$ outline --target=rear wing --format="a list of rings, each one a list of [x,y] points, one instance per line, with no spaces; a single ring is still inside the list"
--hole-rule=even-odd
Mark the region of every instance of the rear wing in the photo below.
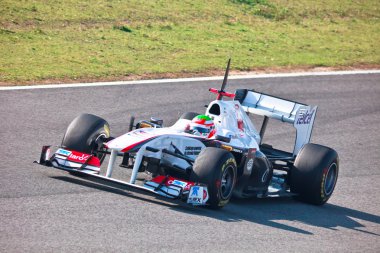
[[[258,115],[264,116],[264,120],[260,134],[263,136],[268,118],[272,118],[284,122],[291,123],[296,129],[296,138],[293,153],[294,156],[298,154],[299,150],[307,143],[309,143],[317,109],[317,106],[311,106],[273,96],[267,94],[256,92],[252,90],[242,89],[238,89],[235,93],[235,100],[239,101],[244,111]]]

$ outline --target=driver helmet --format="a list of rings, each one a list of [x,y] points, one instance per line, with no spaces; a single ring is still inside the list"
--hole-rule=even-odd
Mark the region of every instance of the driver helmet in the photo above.
[[[212,119],[209,116],[205,115],[197,115],[197,116],[193,118],[192,122],[190,124],[190,130],[191,130],[193,134],[207,137],[214,128],[214,123]]]

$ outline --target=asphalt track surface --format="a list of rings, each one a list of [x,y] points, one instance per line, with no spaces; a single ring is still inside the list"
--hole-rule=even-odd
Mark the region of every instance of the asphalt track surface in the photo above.
[[[129,189],[118,189],[75,177],[64,172],[43,167],[32,163],[39,156],[40,146],[48,144],[59,145],[66,127],[74,117],[83,112],[96,114],[110,121],[112,135],[120,135],[126,131],[132,114],[138,119],[147,119],[151,116],[161,117],[167,125],[172,124],[183,112],[192,111],[203,112],[205,105],[215,97],[207,91],[209,87],[219,87],[220,82],[205,82],[146,84],[102,87],[0,91],[0,150],[1,156],[0,173],[0,252],[280,252],[380,252],[380,74],[359,75],[264,78],[232,81],[227,88],[232,91],[237,88],[251,88],[278,96],[309,104],[319,105],[312,141],[337,149],[340,156],[340,174],[334,194],[326,205],[319,207],[298,202],[290,198],[235,200],[219,211],[190,207],[139,193]],[[264,141],[282,149],[292,141],[288,132],[293,129],[284,123],[274,123],[270,126]],[[122,179],[128,172],[117,166],[115,176]]]

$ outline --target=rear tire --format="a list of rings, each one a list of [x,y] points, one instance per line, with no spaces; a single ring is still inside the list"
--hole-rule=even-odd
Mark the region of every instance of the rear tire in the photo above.
[[[208,205],[214,209],[218,209],[224,207],[230,200],[235,185],[237,174],[237,169],[236,162],[233,155],[229,152],[223,149],[211,147],[207,147],[201,151],[194,163],[192,173],[190,176],[190,180],[195,182],[207,184],[209,196]]]
[[[110,134],[109,125],[107,121],[97,116],[90,114],[81,114],[72,121],[68,127],[64,136],[62,142],[61,146],[66,149],[73,150],[88,154],[94,154],[99,158],[101,162],[104,160],[105,154],[96,152],[101,148],[104,138],[109,138]]]
[[[290,173],[290,186],[291,192],[298,194],[297,199],[306,202],[317,205],[322,205],[328,201],[334,190],[337,181],[339,170],[339,158],[337,152],[330,148],[321,145],[308,143],[303,147],[297,156],[293,167]]]

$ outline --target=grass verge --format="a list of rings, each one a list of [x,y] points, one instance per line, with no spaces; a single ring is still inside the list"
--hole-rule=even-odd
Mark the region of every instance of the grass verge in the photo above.
[[[155,1],[85,0],[45,1],[27,0],[20,1],[4,0],[0,4],[0,83],[25,83],[42,82],[46,80],[81,80],[92,79],[112,80],[132,76],[159,76],[167,73],[182,74],[212,71],[223,68],[228,57],[233,57],[232,69],[245,71],[266,68],[321,67],[338,67],[358,65],[380,65],[380,1],[328,0],[312,1],[304,0],[290,1],[274,0],[190,0],[175,1],[165,0]]]

